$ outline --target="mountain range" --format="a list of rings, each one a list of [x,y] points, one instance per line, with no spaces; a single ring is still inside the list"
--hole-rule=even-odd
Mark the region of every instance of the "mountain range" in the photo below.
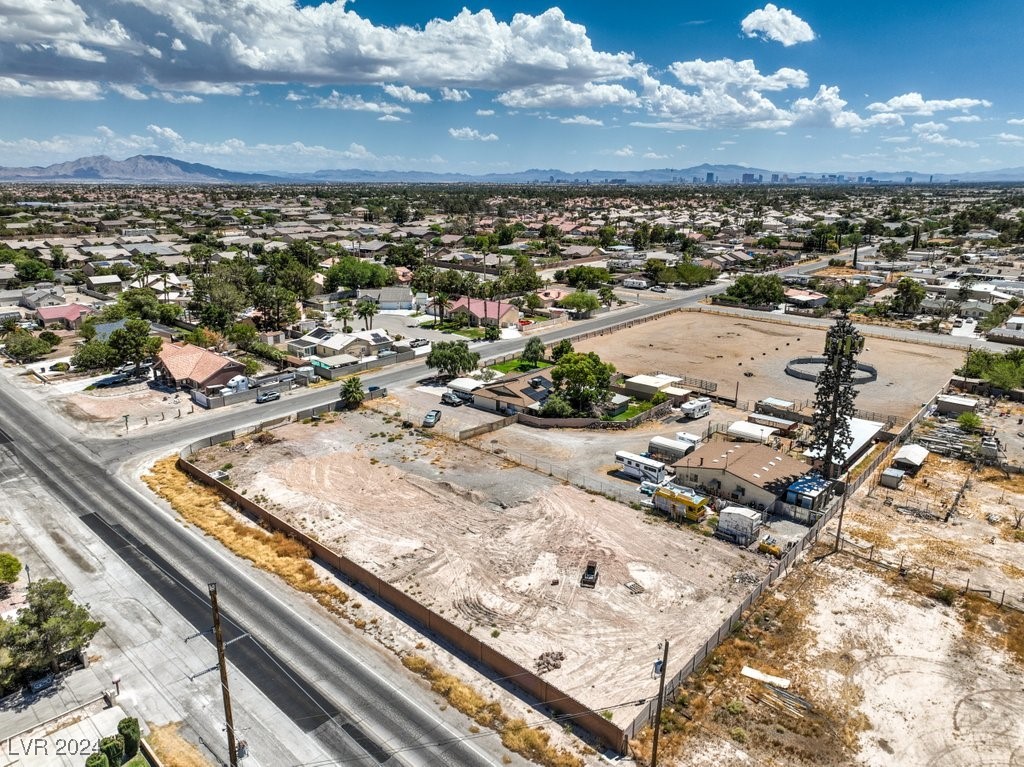
[[[515,172],[477,175],[396,170],[328,169],[309,172],[270,171],[259,173],[236,172],[159,155],[137,155],[120,161],[104,156],[92,156],[42,167],[0,167],[0,182],[183,184],[261,184],[284,183],[477,183],[503,184],[562,183],[590,183],[663,184],[704,182],[710,173],[719,183],[740,183],[746,174],[767,184],[776,174],[781,179],[814,182],[841,176],[849,183],[864,178],[883,183],[904,183],[908,177],[916,183],[1003,183],[1024,181],[1024,167],[956,174],[892,171],[793,172],[733,165],[701,165],[679,169],[668,168],[629,171],[595,170],[571,172],[554,169],[532,169]]]

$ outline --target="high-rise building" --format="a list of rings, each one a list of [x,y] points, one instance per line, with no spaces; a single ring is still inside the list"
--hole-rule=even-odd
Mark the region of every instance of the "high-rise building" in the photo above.
[[[707,182],[705,183],[711,184],[715,182],[715,174],[712,172],[707,172],[705,181]]]
[[[779,183],[780,179],[780,175],[776,173],[771,175],[771,183],[776,184],[774,183]]]

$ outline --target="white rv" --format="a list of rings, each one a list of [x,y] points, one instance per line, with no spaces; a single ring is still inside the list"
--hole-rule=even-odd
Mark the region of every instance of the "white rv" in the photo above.
[[[660,484],[665,480],[665,464],[627,451],[618,451],[615,456],[615,461],[622,466],[621,471],[626,475],[641,481],[654,482]]]
[[[649,286],[647,280],[640,278],[626,278],[621,285],[626,288],[646,290]]]
[[[710,415],[711,409],[711,400],[705,397],[690,400],[682,404],[680,408],[681,415],[688,419],[695,419]]]

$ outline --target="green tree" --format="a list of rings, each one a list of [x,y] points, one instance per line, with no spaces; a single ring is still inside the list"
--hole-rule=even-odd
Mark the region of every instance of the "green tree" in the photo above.
[[[971,432],[975,432],[980,431],[983,426],[983,422],[980,416],[971,411],[967,411],[960,414],[957,418],[957,423],[964,431]]]
[[[543,359],[546,351],[546,347],[542,339],[536,336],[532,336],[527,342],[521,356],[522,361],[534,366]]]
[[[775,305],[785,300],[785,289],[778,275],[757,275],[743,274],[734,283],[727,288],[725,295],[738,301],[753,306]]]
[[[614,366],[609,363],[604,363],[595,352],[583,353],[571,352],[561,357],[551,371],[553,381],[557,392],[569,402],[576,412],[589,413],[594,405],[604,401],[608,396],[611,377],[615,370]]]
[[[551,358],[556,362],[566,355],[574,352],[574,347],[569,339],[562,339],[553,346],[551,353]]]
[[[18,325],[19,320],[15,317],[8,317],[1,321],[0,322],[0,336],[5,338],[11,336],[19,330]]]
[[[162,343],[162,338],[150,335],[150,324],[144,320],[138,319],[128,319],[122,328],[118,328],[111,333],[108,344],[113,362],[122,364],[133,363],[137,370],[142,361],[159,353]]]
[[[879,248],[879,254],[891,262],[897,261],[903,258],[907,252],[907,245],[890,240],[883,243]]]
[[[141,734],[138,719],[134,717],[125,717],[119,721],[117,726],[118,734],[122,737],[124,744],[124,757],[130,759],[138,753],[141,740]]]
[[[540,411],[541,417],[550,418],[572,418],[575,414],[572,405],[563,397],[557,394],[551,394],[545,401]]]
[[[125,754],[125,744],[122,736],[119,734],[102,738],[99,743],[99,750],[107,757],[108,761],[111,765],[121,765]]]
[[[926,294],[925,288],[915,280],[905,277],[897,282],[893,303],[899,313],[905,315],[915,314],[919,311]]]
[[[31,362],[50,352],[50,344],[34,336],[30,332],[19,330],[6,338],[5,348],[8,355],[15,360],[21,362]]]
[[[373,320],[378,311],[378,304],[374,301],[365,299],[358,302],[355,308],[355,314],[364,321],[364,329],[368,330],[372,328]]]
[[[604,268],[587,266],[574,266],[564,271],[564,281],[570,286],[576,288],[581,288],[595,289],[607,283],[611,280],[611,276],[608,270]]]
[[[0,552],[0,589],[4,589],[18,580],[22,567],[21,562],[13,555],[7,552]]]
[[[443,324],[445,320],[446,312],[452,307],[451,297],[448,293],[440,291],[435,294],[433,302],[438,319],[438,323]]]
[[[77,350],[71,360],[71,365],[75,368],[81,370],[106,370],[114,365],[114,357],[107,343],[93,339],[88,341]]]
[[[426,366],[432,369],[436,369],[443,375],[457,377],[476,368],[479,362],[480,354],[469,350],[468,341],[443,341],[432,344],[431,350],[425,361]]]
[[[616,299],[614,291],[609,285],[603,285],[598,290],[598,298],[601,304],[609,307]]]
[[[354,315],[353,309],[347,305],[343,305],[334,311],[334,316],[342,322],[342,329],[344,333],[348,333],[352,332],[352,328],[349,322],[353,319]]]
[[[600,299],[593,294],[583,290],[579,290],[567,296],[559,302],[560,306],[573,312],[584,315],[597,309],[601,306]]]
[[[599,247],[606,248],[615,244],[616,238],[616,231],[614,227],[609,225],[601,227],[598,231]]]
[[[836,461],[836,456],[843,456],[847,447],[852,444],[851,421],[854,411],[854,400],[857,393],[853,385],[853,375],[857,356],[863,348],[863,338],[844,313],[829,329],[826,336],[825,351],[827,362],[817,379],[811,438],[811,446],[823,460],[823,475],[829,479],[836,477],[842,468],[842,461]]]
[[[258,323],[261,327],[277,329],[285,327],[297,321],[300,315],[296,295],[287,289],[271,284],[259,284],[253,294],[253,304],[259,313]]]
[[[39,334],[38,339],[46,343],[52,348],[57,347],[60,343],[60,338],[56,333],[46,330]]]
[[[226,335],[228,340],[244,351],[248,351],[258,340],[259,334],[255,327],[247,323],[236,323],[227,329]]]
[[[111,767],[109,760],[105,754],[101,751],[97,751],[88,756],[85,763],[85,767]]]
[[[63,654],[84,649],[104,624],[89,617],[88,606],[80,605],[71,600],[68,587],[60,581],[49,579],[41,579],[32,584],[27,590],[27,605],[17,614],[12,627],[12,654],[23,669],[42,669],[48,667],[54,671],[58,671],[58,660]]]
[[[492,342],[501,339],[501,332],[500,328],[494,325],[487,325],[484,330],[484,340]]]
[[[354,376],[345,380],[341,387],[340,394],[341,400],[345,403],[348,408],[353,409],[357,408],[365,398],[365,394],[363,388],[361,380],[358,376]]]

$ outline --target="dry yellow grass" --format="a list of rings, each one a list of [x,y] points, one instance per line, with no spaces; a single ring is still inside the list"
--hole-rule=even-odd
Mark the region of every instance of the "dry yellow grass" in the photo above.
[[[475,721],[500,733],[502,742],[505,747],[545,767],[583,767],[583,760],[568,751],[551,745],[549,734],[539,728],[530,728],[523,719],[510,719],[497,701],[488,701],[475,690],[464,683],[456,676],[443,672],[421,656],[412,654],[403,656],[402,661],[406,668],[428,681],[432,690],[442,696],[449,704]]]
[[[1011,578],[1018,580],[1024,580],[1024,568],[1008,563],[1003,563],[1000,567],[1004,574]]]
[[[180,734],[180,722],[157,726],[149,723],[150,734],[146,737],[146,741],[152,748],[165,767],[213,767],[210,763],[197,748]]]
[[[217,540],[234,553],[252,562],[262,569],[277,575],[294,588],[313,597],[324,607],[339,615],[345,615],[344,605],[348,600],[348,595],[337,586],[318,577],[311,563],[309,552],[303,545],[277,532],[272,533],[241,521],[225,509],[223,499],[212,489],[194,482],[176,466],[176,457],[170,456],[155,463],[143,479],[152,491],[163,498],[187,521]]]

